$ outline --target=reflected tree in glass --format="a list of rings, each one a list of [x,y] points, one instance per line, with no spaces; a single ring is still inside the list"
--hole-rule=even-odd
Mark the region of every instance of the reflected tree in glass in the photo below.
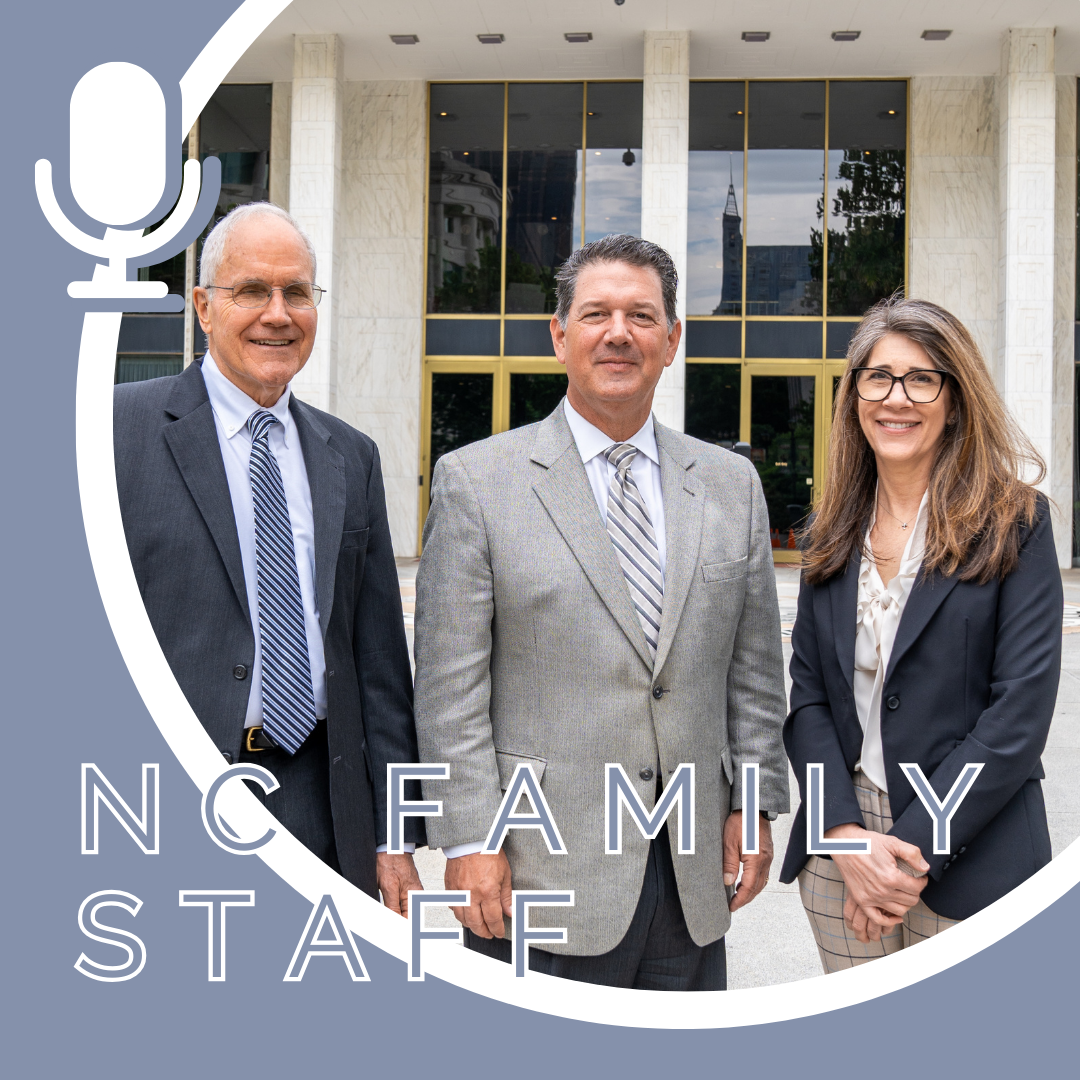
[[[741,364],[700,364],[694,363],[686,366],[685,433],[694,437],[730,449],[739,440],[741,393]]]
[[[436,463],[441,456],[470,443],[492,435],[492,409],[493,375],[477,373],[447,373],[437,372],[432,374],[430,468],[433,472]]]
[[[510,378],[510,429],[541,421],[549,416],[565,395],[568,381],[564,373],[513,373]]]

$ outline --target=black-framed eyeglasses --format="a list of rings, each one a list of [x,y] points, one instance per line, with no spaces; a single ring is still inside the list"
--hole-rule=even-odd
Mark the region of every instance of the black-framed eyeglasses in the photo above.
[[[939,397],[948,373],[940,370],[914,369],[899,377],[884,369],[864,367],[853,370],[854,385],[858,396],[864,400],[878,402],[888,398],[898,381],[911,403],[925,404],[934,402]]]
[[[268,305],[274,292],[281,292],[286,304],[290,307],[300,309],[316,309],[327,290],[311,283],[299,282],[283,287],[273,287],[261,282],[245,282],[231,287],[214,285],[204,286],[207,288],[233,292],[233,302],[241,307],[249,309],[259,309]]]

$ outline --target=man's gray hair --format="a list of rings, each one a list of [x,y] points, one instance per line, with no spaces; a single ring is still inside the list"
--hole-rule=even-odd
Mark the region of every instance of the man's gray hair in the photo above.
[[[223,258],[229,236],[234,228],[243,221],[258,217],[273,217],[284,221],[292,227],[304,244],[311,262],[311,281],[314,282],[316,273],[316,254],[310,238],[288,212],[269,202],[254,202],[237,206],[216,224],[205,239],[201,253],[199,273],[199,286],[206,287],[213,284]]]
[[[590,265],[607,262],[620,262],[635,266],[652,268],[659,276],[668,330],[672,330],[677,319],[676,308],[678,274],[671,256],[659,245],[628,234],[612,234],[585,245],[574,252],[561,266],[555,276],[557,303],[554,316],[565,330],[571,306],[574,300],[577,277],[582,269]]]

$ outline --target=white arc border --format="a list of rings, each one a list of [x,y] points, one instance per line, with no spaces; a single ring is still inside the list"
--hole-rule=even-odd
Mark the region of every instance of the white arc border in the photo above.
[[[761,988],[691,994],[619,989],[574,982],[530,972],[522,979],[513,978],[511,968],[452,944],[429,942],[424,965],[428,974],[473,992],[523,1008],[566,1018],[620,1026],[677,1029],[721,1028],[791,1020],[851,1006],[915,984],[978,953],[1024,924],[1080,882],[1080,844],[1078,840],[1029,880],[980,913],[914,948],[829,976]],[[203,794],[227,766],[180,690],[154,635],[133,573],[120,514],[113,449],[113,382],[121,313],[86,313],[80,347],[76,395],[76,456],[85,532],[99,591],[120,652],[151,716],[185,770]],[[242,836],[257,836],[274,826],[278,835],[256,854],[278,875],[312,903],[330,893],[347,928],[407,965],[411,946],[408,923],[344,880],[289,835],[241,783],[223,787],[217,805]],[[187,131],[218,85],[264,29],[288,6],[288,0],[246,0],[211,39],[181,80],[183,129]]]

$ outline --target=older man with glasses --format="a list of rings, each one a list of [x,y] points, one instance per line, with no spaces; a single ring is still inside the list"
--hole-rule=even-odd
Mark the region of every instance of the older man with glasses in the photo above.
[[[267,808],[309,849],[363,890],[405,915],[409,888],[421,888],[411,855],[377,851],[386,832],[385,765],[417,760],[409,661],[377,447],[366,435],[296,399],[289,387],[314,348],[320,297],[312,243],[287,213],[267,203],[238,207],[215,226],[204,243],[194,303],[208,343],[206,355],[178,376],[116,387],[114,410],[115,454],[120,501],[132,563],[152,625],[181,688],[226,761],[260,763],[273,773],[281,787],[265,797]],[[405,839],[423,843],[423,822],[410,818]]]

